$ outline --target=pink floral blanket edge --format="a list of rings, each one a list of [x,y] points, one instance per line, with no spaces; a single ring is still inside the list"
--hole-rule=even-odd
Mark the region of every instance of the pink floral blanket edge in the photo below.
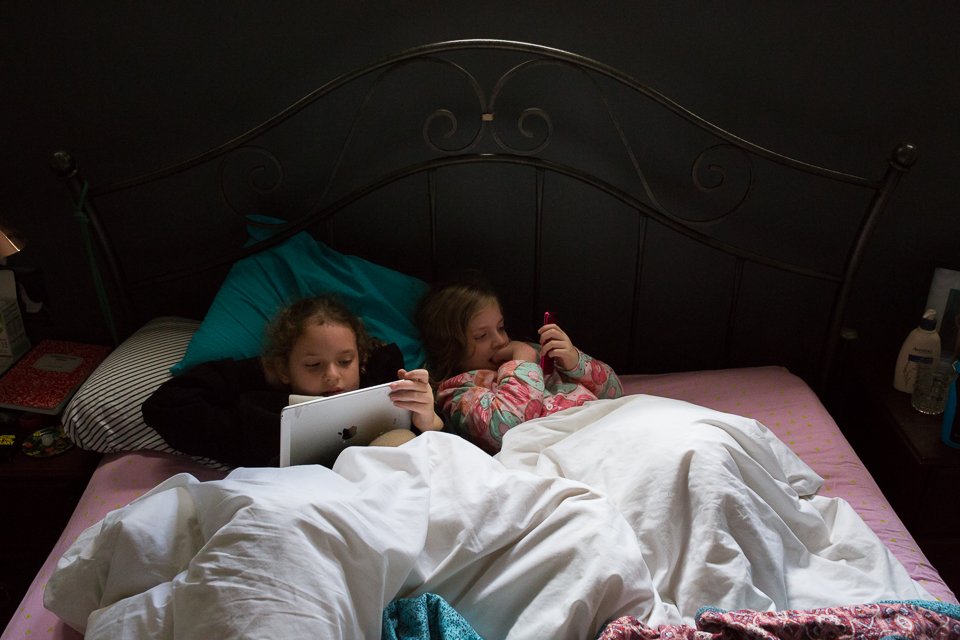
[[[685,625],[662,625],[657,628],[648,627],[635,618],[629,616],[616,619],[607,624],[598,636],[597,640],[877,640],[893,637],[914,640],[960,640],[960,607],[943,603],[910,601],[869,604],[798,611],[759,612],[750,610],[728,611],[705,607],[698,612],[696,628]]]

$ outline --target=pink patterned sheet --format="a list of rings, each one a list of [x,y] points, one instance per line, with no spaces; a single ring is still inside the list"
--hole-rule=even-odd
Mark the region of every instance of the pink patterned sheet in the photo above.
[[[824,608],[809,611],[765,612],[705,610],[697,615],[696,627],[684,625],[662,625],[654,629],[629,616],[614,620],[607,625],[597,640],[722,640],[733,638],[740,640],[764,640],[800,638],[855,638],[859,640],[882,640],[886,638],[910,638],[932,640],[960,640],[960,622],[943,611],[936,611],[913,604],[866,604],[843,607]]]
[[[937,600],[957,604],[958,600],[929,563],[812,390],[801,380],[779,366],[730,370],[621,377],[626,394],[648,394],[680,399],[713,409],[755,418],[769,428],[820,475],[826,479],[822,494],[846,499],[901,562],[912,577],[920,582]],[[184,456],[142,451],[107,455],[95,473],[59,541],[40,570],[0,640],[45,638],[56,639],[77,639],[82,637],[42,607],[43,589],[60,556],[84,529],[104,517],[108,512],[125,505],[153,486],[178,473],[190,473],[202,480],[221,479],[226,473],[208,468]]]

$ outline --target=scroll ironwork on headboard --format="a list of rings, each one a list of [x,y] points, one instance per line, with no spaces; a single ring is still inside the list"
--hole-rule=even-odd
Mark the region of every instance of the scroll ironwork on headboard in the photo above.
[[[842,324],[855,277],[873,229],[900,177],[917,161],[917,150],[905,143],[894,149],[887,171],[876,181],[809,164],[774,152],[743,139],[703,119],[626,74],[604,64],[568,52],[531,44],[499,40],[462,40],[417,47],[368,64],[328,82],[267,121],[232,140],[178,164],[104,186],[91,186],[83,204],[119,295],[124,333],[129,333],[139,323],[133,293],[147,288],[214,269],[278,244],[384,187],[415,174],[428,175],[432,269],[437,273],[437,170],[451,166],[492,163],[529,166],[536,170],[536,227],[534,253],[534,293],[539,303],[541,287],[543,192],[547,172],[576,180],[610,196],[634,209],[640,217],[630,330],[630,355],[638,332],[637,302],[643,275],[642,263],[645,222],[650,219],[681,235],[735,258],[735,271],[723,353],[728,356],[740,292],[743,264],[749,262],[834,284],[836,288],[818,368],[817,387],[825,387],[838,347]],[[224,173],[237,154],[253,152],[263,160],[250,171],[248,188],[265,195],[279,188],[284,178],[283,164],[273,152],[252,143],[324,97],[378,71],[353,119],[333,167],[316,202],[299,218],[276,226],[244,219],[244,223],[278,229],[271,238],[198,265],[129,282],[96,207],[97,198],[149,184],[213,161],[219,161],[217,188],[225,208],[240,215],[224,189]],[[753,158],[758,158],[810,175],[866,189],[873,193],[839,274],[783,261],[722,242],[698,230],[698,226],[717,222],[740,210],[754,186]],[[421,138],[434,157],[387,171],[333,201],[327,202],[367,105],[386,79],[413,64],[439,65],[463,77],[476,96],[480,121],[475,135],[464,144],[451,148],[443,143],[457,132],[459,123],[454,111],[436,107],[423,121]],[[497,118],[497,101],[503,89],[523,72],[541,67],[561,67],[582,75],[601,102],[643,193],[638,195],[578,168],[538,156],[553,142],[554,123],[548,110],[532,106],[521,111],[515,124],[520,135],[531,143],[521,148],[505,140]],[[729,186],[725,167],[713,158],[731,149],[743,161],[747,174],[746,183],[725,209],[705,220],[691,219],[667,207],[651,185],[600,80],[605,79],[640,94],[718,140],[697,155],[690,168],[690,180],[700,193],[713,193]],[[488,98],[478,80],[461,65],[442,56],[448,52],[498,50],[533,56],[511,67],[496,80]],[[76,202],[85,184],[69,154],[57,151],[51,160],[52,169],[68,182]],[[539,137],[527,124],[535,120],[541,122]],[[493,152],[476,152],[485,143]],[[270,171],[272,181],[261,180]]]

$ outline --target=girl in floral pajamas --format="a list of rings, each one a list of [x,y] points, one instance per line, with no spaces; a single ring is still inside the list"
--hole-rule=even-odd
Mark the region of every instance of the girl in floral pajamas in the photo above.
[[[421,303],[418,318],[432,376],[439,384],[436,395],[437,403],[455,431],[492,455],[500,450],[503,436],[509,429],[525,421],[602,398],[619,398],[622,394],[621,382],[609,366],[581,352],[555,323],[546,325],[539,330],[539,344],[511,341],[507,336],[498,298],[490,286],[477,274],[471,273],[452,283],[430,292]],[[555,360],[554,373],[545,377],[539,363],[541,352]]]

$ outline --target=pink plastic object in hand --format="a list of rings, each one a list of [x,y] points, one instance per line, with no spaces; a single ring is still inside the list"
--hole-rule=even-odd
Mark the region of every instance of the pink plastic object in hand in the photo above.
[[[554,371],[554,359],[542,355],[541,358],[540,364],[545,378],[551,375]],[[544,319],[543,324],[546,325],[556,323],[556,317],[554,313],[547,311],[544,315]]]

